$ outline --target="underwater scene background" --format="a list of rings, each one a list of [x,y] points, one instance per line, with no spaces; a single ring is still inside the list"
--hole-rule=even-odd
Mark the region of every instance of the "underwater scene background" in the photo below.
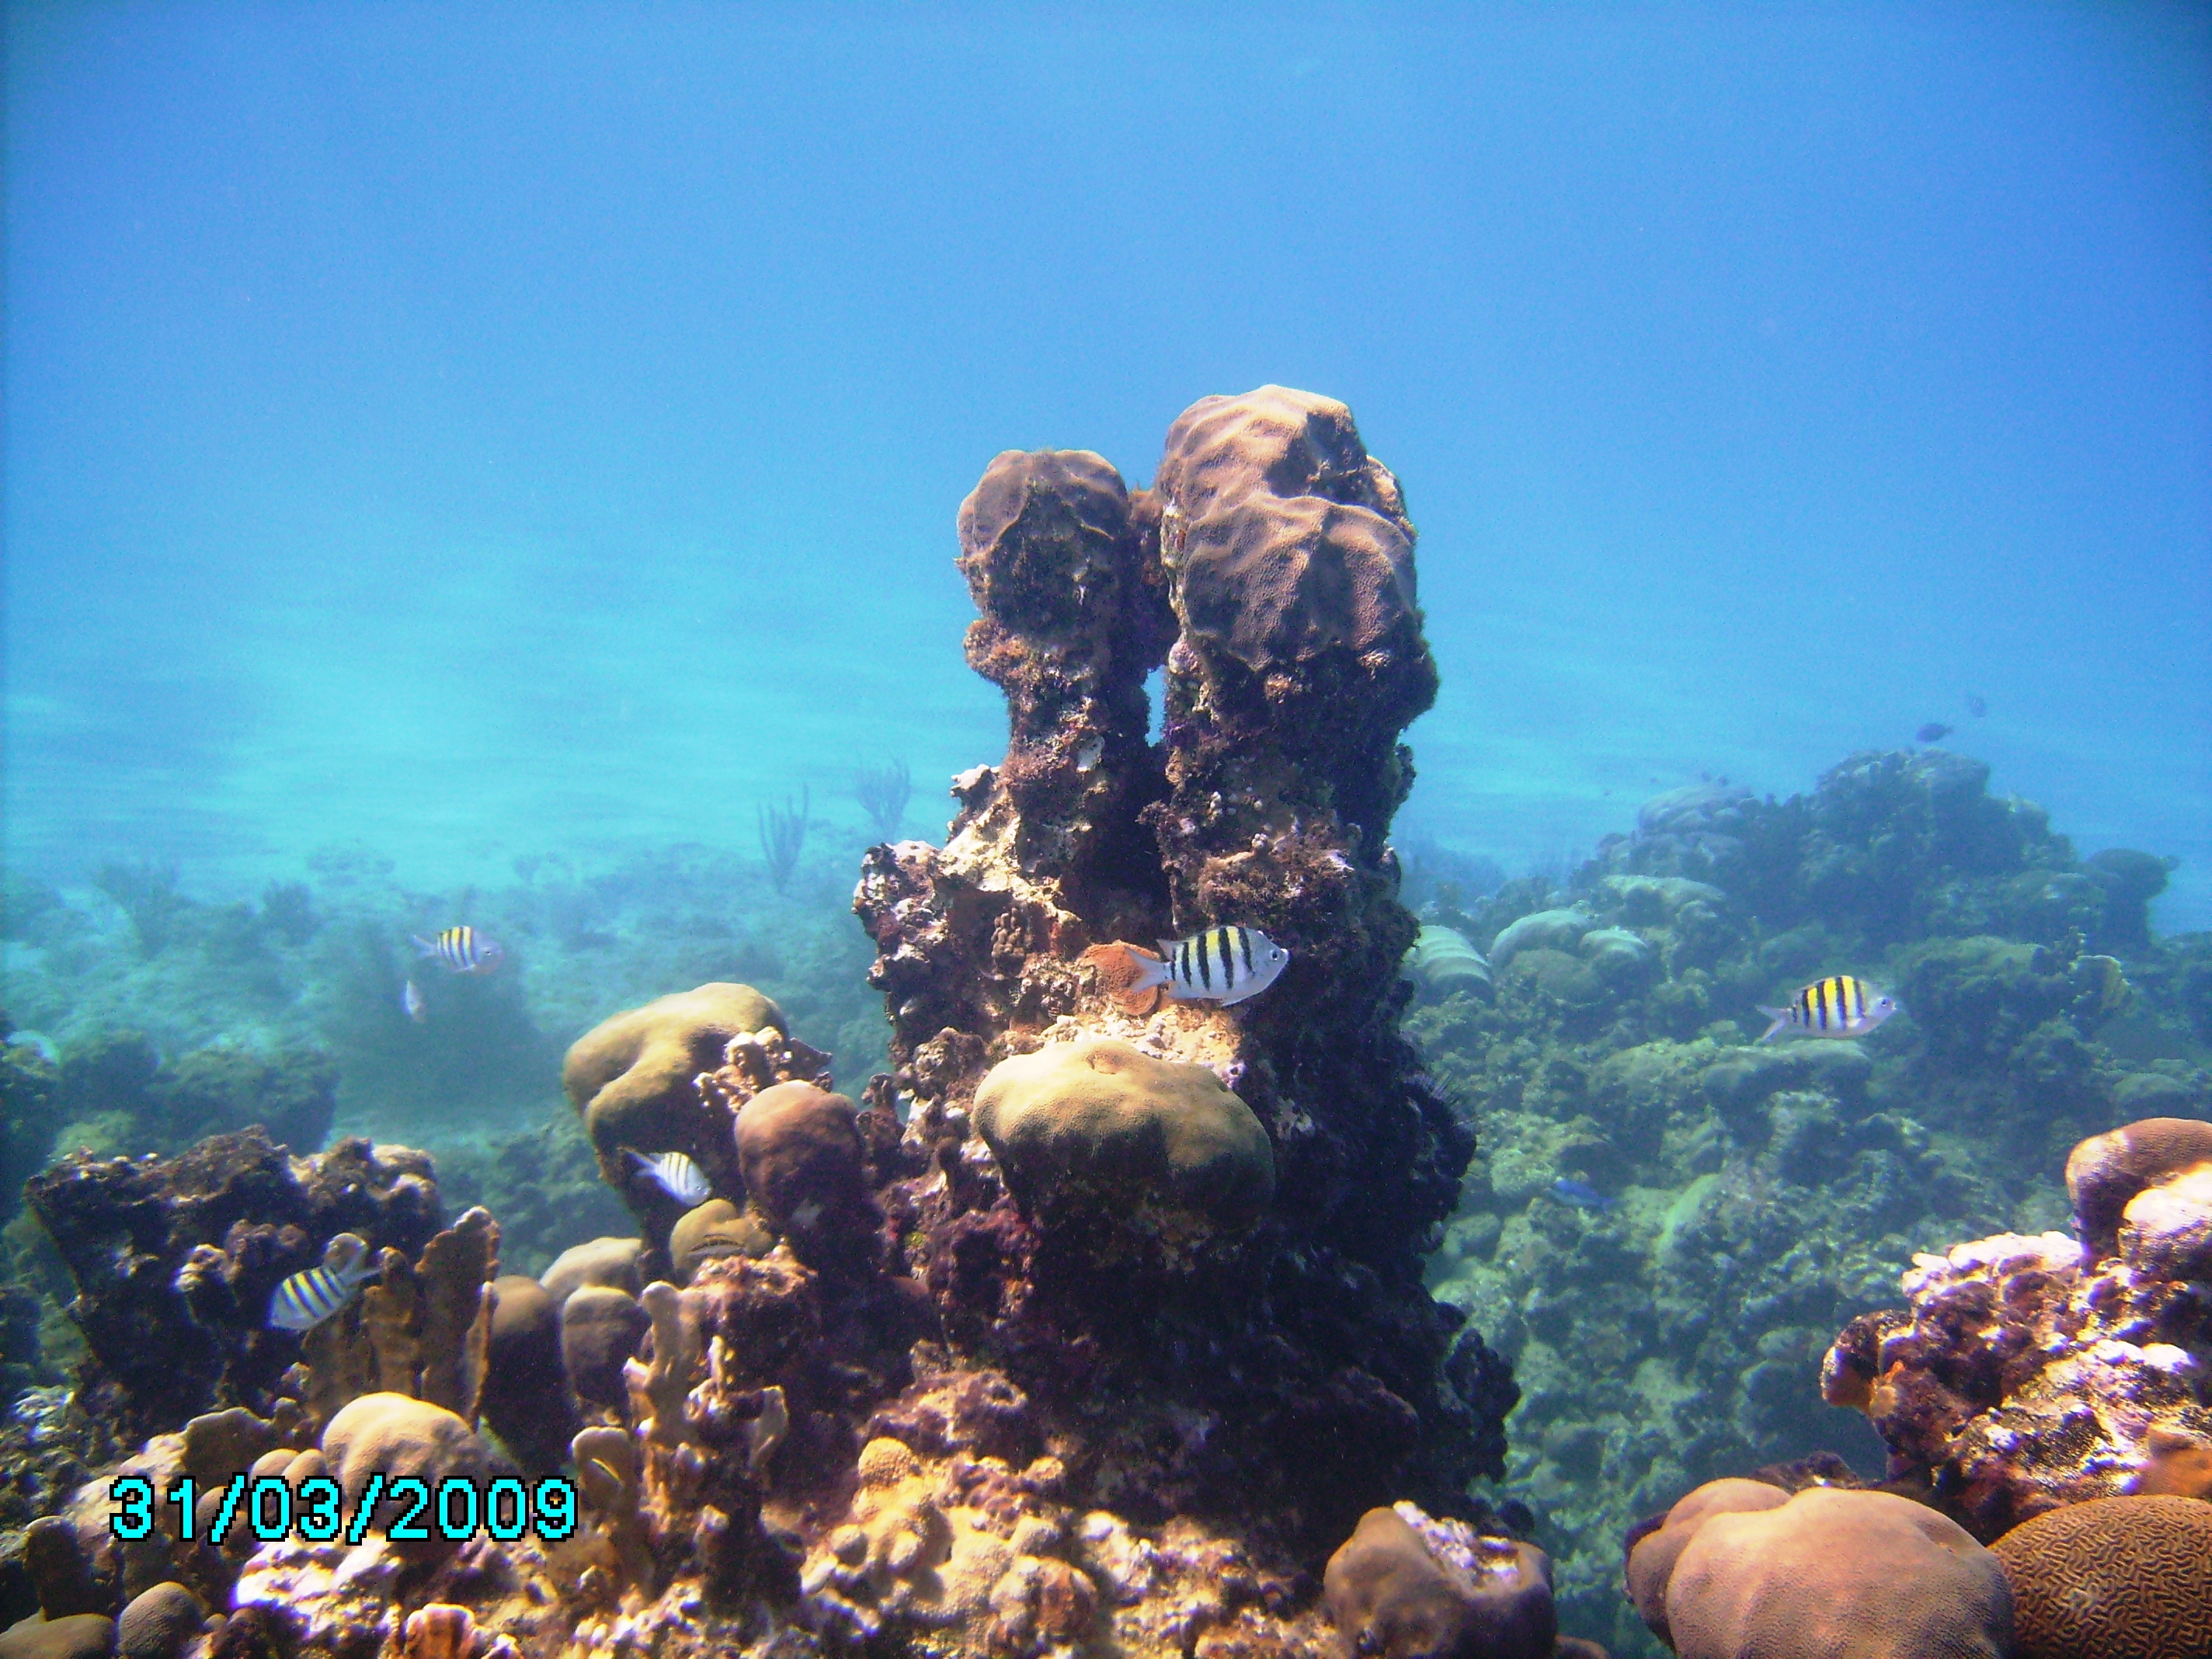
[[[2201,1653],[2212,1630],[2212,38],[2203,8],[1610,9],[688,8],[21,4],[6,12],[4,909],[0,909],[0,1659],[477,1659],[508,1653],[1474,1654]],[[568,1496],[571,1525],[410,1542],[364,1481]],[[341,1499],[362,1536],[210,1539],[233,1474]],[[1165,995],[1129,987],[1152,951],[1288,949],[1242,997],[1172,951]],[[1850,1609],[1850,1640],[1786,1622],[1809,1605]],[[118,1478],[161,1516],[131,1539]]]

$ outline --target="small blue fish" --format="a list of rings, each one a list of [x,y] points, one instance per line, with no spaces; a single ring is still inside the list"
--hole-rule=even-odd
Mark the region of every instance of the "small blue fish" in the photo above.
[[[1550,1190],[1554,1197],[1563,1203],[1584,1211],[1604,1212],[1616,1206],[1618,1200],[1602,1194],[1589,1183],[1573,1177],[1560,1176],[1553,1182]]]
[[[1916,740],[1923,744],[1934,744],[1952,733],[1954,728],[1945,723],[1931,721],[1923,725],[1915,732]]]
[[[495,971],[504,960],[505,950],[495,940],[465,925],[445,929],[434,939],[410,935],[420,958],[441,960],[453,972],[465,974],[489,974]]]
[[[350,1304],[367,1280],[379,1271],[365,1240],[352,1233],[339,1233],[331,1240],[322,1264],[290,1275],[281,1283],[273,1296],[267,1323],[273,1328],[304,1333],[325,1322]]]
[[[402,1010],[412,1022],[420,1024],[425,1023],[427,1018],[427,1003],[420,986],[410,977],[404,983],[401,1000]]]
[[[712,1194],[712,1187],[705,1176],[693,1160],[681,1152],[670,1152],[649,1158],[630,1148],[622,1149],[632,1162],[634,1173],[644,1175],[671,1197],[689,1208],[706,1201]]]

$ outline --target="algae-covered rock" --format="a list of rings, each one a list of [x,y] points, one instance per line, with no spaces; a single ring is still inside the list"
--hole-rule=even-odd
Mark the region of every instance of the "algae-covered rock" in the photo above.
[[[716,982],[662,998],[603,1022],[570,1047],[562,1068],[563,1090],[585,1123],[605,1177],[620,1190],[629,1186],[623,1148],[646,1154],[683,1151],[714,1180],[735,1182],[726,1116],[708,1106],[694,1080],[721,1066],[730,1039],[770,1027],[783,1032],[787,1024],[777,1004],[747,985]]]
[[[1158,1060],[1115,1039],[1090,1037],[1003,1060],[987,1075],[976,1091],[974,1121],[1024,1207],[1044,1219],[1079,1214],[1094,1220],[1120,1218],[1200,1235],[1248,1224],[1263,1211],[1273,1195],[1273,1161],[1267,1133],[1247,1106],[1206,1067]]]

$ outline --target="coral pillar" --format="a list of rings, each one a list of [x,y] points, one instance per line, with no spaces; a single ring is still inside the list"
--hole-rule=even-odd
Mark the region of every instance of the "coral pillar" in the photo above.
[[[1466,1478],[1497,1469],[1514,1387],[1504,1365],[1420,1285],[1420,1256],[1450,1211],[1474,1145],[1399,1037],[1400,961],[1415,937],[1386,836],[1413,775],[1400,733],[1434,698],[1437,683],[1414,595],[1413,531],[1390,472],[1367,455],[1343,404],[1273,386],[1237,398],[1207,398],[1175,422],[1154,489],[1130,493],[1104,460],[1085,451],[1000,454],[960,511],[960,566],[981,614],[967,635],[968,660],[1007,694],[1008,755],[954,781],[962,808],[943,849],[912,841],[870,852],[854,903],[880,951],[872,976],[888,999],[911,1170],[902,1221],[914,1271],[936,1294],[956,1349],[1013,1370],[1078,1444],[1085,1397],[1107,1385],[1128,1391],[1121,1454],[1155,1426],[1182,1449],[1146,1473],[1117,1472],[1173,1509],[1235,1493],[1240,1509],[1275,1509],[1292,1529],[1346,1527],[1362,1507],[1411,1491],[1444,1510],[1463,1505]],[[1121,1060],[1037,1072],[1126,1127],[1165,1108],[1124,1045],[1173,1066],[1208,1066],[1265,1126],[1273,1164],[1273,1202],[1249,1224],[1159,1235],[1142,1203],[1088,1200],[1097,1173],[1121,1155],[1066,1133],[1066,1192],[1025,1167],[1018,1201],[969,1121],[983,1073],[1008,1058],[1064,1042]],[[1281,981],[1242,1006],[1176,1000],[1141,1018],[1119,1006],[1081,957],[1092,943],[1171,939],[1218,923],[1261,928],[1292,953]],[[1164,740],[1147,743],[1143,682],[1166,665]]]

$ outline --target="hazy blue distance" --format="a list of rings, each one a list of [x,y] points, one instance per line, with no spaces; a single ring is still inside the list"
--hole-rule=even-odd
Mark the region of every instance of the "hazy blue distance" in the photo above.
[[[1000,704],[957,654],[969,608],[951,562],[956,506],[1000,448],[1091,447],[1147,483],[1166,423],[1196,397],[1277,380],[1342,397],[1408,490],[1443,699],[1412,733],[1422,773],[1408,821],[1513,864],[1630,827],[1637,801],[1707,771],[1786,794],[1844,756],[1939,720],[2080,841],[2184,856],[2161,925],[2212,927],[2212,88],[2203,7],[1353,7],[1234,9],[660,7],[218,4],[11,8],[6,92],[6,852],[15,866],[68,880],[114,854],[178,858],[191,891],[291,872],[310,848],[359,839],[423,884],[505,878],[513,854],[694,839],[750,848],[755,805],[811,783],[819,814],[860,823],[843,793],[854,761],[906,754],[920,782],[912,829],[936,832],[938,781],[1002,749]]]

